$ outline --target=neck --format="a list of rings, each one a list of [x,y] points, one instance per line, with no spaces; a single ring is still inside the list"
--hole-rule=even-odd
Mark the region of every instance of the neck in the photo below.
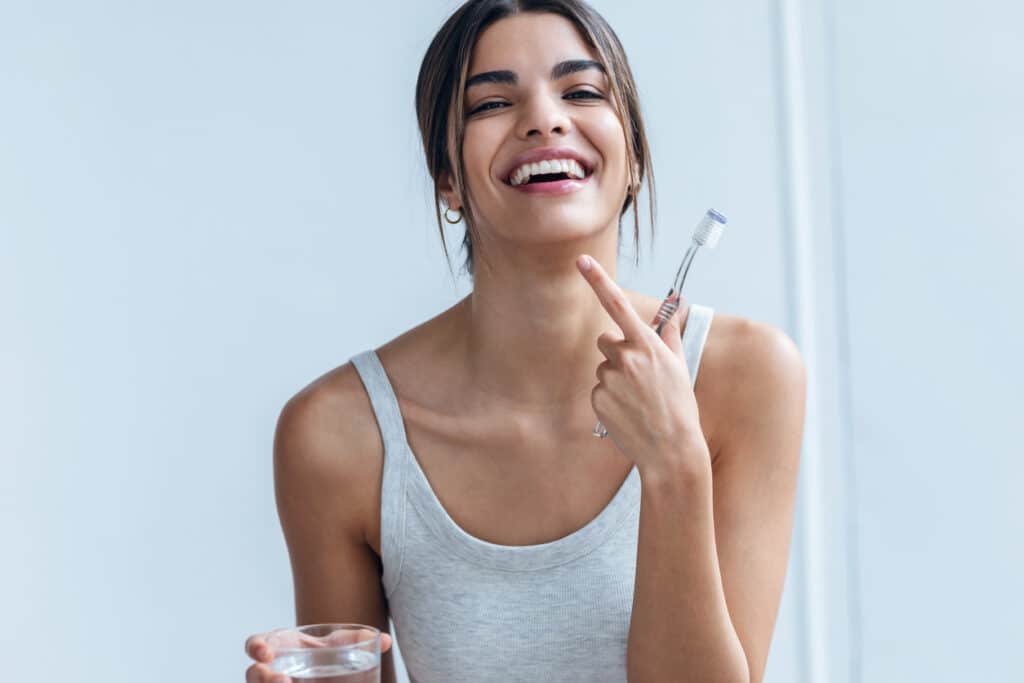
[[[550,250],[539,259],[520,254],[514,258],[491,259],[491,267],[475,268],[473,291],[457,305],[457,318],[467,375],[474,397],[488,407],[526,412],[549,412],[558,408],[568,409],[589,395],[596,383],[595,368],[605,359],[596,345],[597,337],[604,331],[621,337],[621,332],[575,265],[578,253],[589,253],[614,279],[616,271],[616,242],[604,239],[566,249]],[[607,233],[617,238],[613,229]]]

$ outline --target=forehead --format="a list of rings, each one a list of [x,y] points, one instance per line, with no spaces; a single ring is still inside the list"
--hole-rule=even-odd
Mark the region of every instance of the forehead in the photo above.
[[[487,27],[479,36],[470,59],[469,74],[492,70],[509,69],[521,73],[535,72],[546,74],[553,64],[563,60],[589,57],[597,60],[597,53],[586,44],[573,23],[564,17],[550,13],[527,12],[502,19]]]

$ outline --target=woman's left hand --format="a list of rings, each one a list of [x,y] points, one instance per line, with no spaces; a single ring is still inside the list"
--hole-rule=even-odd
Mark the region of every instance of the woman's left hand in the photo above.
[[[597,338],[597,346],[607,359],[598,365],[596,375],[599,381],[591,393],[591,402],[596,414],[623,455],[636,463],[640,470],[706,466],[710,457],[700,424],[699,413],[681,343],[679,323],[676,314],[663,326],[660,337],[651,324],[641,318],[620,288],[595,259],[585,255],[576,259],[577,266],[598,297],[602,305],[623,332],[622,338],[604,332]],[[583,269],[584,258],[592,264],[589,270]]]

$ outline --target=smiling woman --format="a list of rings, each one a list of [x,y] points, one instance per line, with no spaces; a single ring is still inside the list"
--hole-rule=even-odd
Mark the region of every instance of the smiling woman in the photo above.
[[[803,420],[803,366],[793,342],[776,328],[679,301],[679,313],[656,331],[649,326],[662,301],[618,287],[615,276],[622,218],[632,205],[638,227],[637,191],[650,176],[650,157],[632,75],[619,40],[598,13],[579,1],[471,0],[455,12],[433,40],[422,62],[416,94],[417,114],[438,208],[466,219],[464,242],[473,291],[454,306],[376,349],[368,349],[304,387],[283,407],[275,434],[274,473],[278,510],[292,562],[298,623],[360,623],[387,631],[391,620],[412,683],[538,681],[759,683],[763,674],[786,569]],[[257,635],[248,646],[264,662],[272,655]],[[382,679],[395,681],[391,652],[382,657]],[[249,681],[271,681],[263,663],[249,671]],[[610,439],[592,439],[595,417],[606,426]]]
[[[486,150],[474,142],[501,138],[510,111],[530,105],[538,85],[580,108],[588,121],[603,127],[604,133],[623,137],[628,182],[623,183],[620,219],[632,205],[637,263],[639,258],[639,216],[635,200],[642,183],[647,179],[652,233],[654,228],[656,203],[651,161],[635,83],[623,47],[611,27],[597,12],[583,2],[540,0],[499,0],[488,2],[468,2],[452,15],[433,39],[421,64],[416,91],[416,109],[428,167],[435,184],[438,226],[447,257],[441,219],[441,197],[450,209],[461,209],[466,225],[462,243],[466,253],[464,269],[472,278],[478,245],[484,241],[477,229],[480,212],[474,204],[471,174],[467,174],[466,148]],[[568,53],[567,48],[575,44],[577,57],[546,65],[527,53],[529,35],[538,35],[516,21],[498,31],[487,31],[501,19],[514,18],[530,23],[530,14],[547,13],[564,19],[549,32],[558,43],[537,45],[545,53]],[[524,188],[525,192],[557,195],[582,189],[582,184],[562,180],[549,188]],[[486,62],[488,54],[519,54],[521,58],[492,69]],[[540,78],[507,67],[517,61],[527,68],[534,63],[550,70]],[[527,162],[573,157],[583,152],[561,150],[549,155],[533,155]],[[587,171],[588,167],[583,158],[577,158]],[[500,180],[510,180],[503,172]],[[611,172],[622,172],[613,165]]]

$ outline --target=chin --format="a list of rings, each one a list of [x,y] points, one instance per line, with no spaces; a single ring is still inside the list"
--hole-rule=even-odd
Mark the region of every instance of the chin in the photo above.
[[[593,211],[591,207],[566,207],[552,207],[550,211],[539,212],[529,217],[524,216],[517,220],[520,225],[527,224],[529,234],[540,236],[547,236],[558,235],[563,237],[571,235],[578,236],[589,236],[598,234],[610,226],[617,223],[607,215]]]

